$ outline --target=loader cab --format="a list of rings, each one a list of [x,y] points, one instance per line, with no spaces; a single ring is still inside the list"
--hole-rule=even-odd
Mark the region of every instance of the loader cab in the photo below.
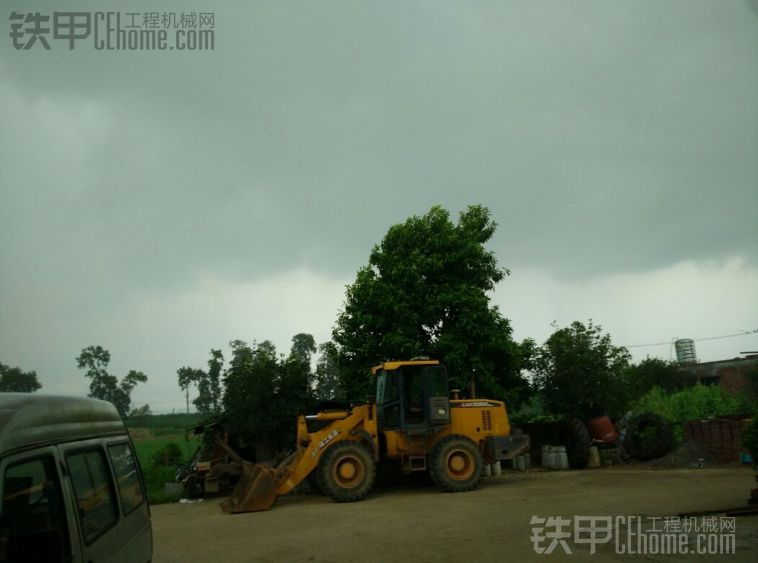
[[[388,362],[374,369],[377,380],[377,416],[380,430],[398,429],[402,430],[423,431],[448,424],[450,420],[450,413],[448,393],[448,378],[446,368],[433,361],[420,361],[416,362]]]

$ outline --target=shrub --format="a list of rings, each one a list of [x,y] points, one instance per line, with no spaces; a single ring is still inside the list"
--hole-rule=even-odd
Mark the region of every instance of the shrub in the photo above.
[[[518,425],[541,422],[553,422],[561,419],[561,416],[549,412],[545,407],[543,402],[539,396],[532,396],[530,399],[524,402],[514,411],[509,412],[510,423],[514,425]]]
[[[164,489],[165,483],[170,483],[174,481],[176,469],[170,466],[152,466],[143,467],[143,473],[148,499],[151,504],[156,504],[177,500],[165,494]]]
[[[183,455],[181,450],[177,444],[173,442],[170,442],[155,452],[151,461],[153,466],[174,467],[182,463],[183,459]]]
[[[753,407],[747,398],[732,395],[717,386],[697,385],[669,394],[658,387],[652,389],[634,404],[633,410],[638,413],[654,413],[662,416],[672,423],[676,438],[681,442],[682,434],[682,423],[688,420],[703,419],[718,416],[737,415],[751,412]]]
[[[634,406],[635,412],[653,412],[663,416],[672,422],[683,422],[687,420],[701,419],[715,416],[719,416],[743,414],[751,411],[751,406],[745,398],[731,395],[719,387],[711,386],[696,385],[670,394],[665,393],[661,388],[654,388],[640,399]]]

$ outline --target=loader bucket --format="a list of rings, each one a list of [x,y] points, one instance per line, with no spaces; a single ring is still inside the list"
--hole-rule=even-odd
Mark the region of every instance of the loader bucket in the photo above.
[[[268,510],[276,498],[276,487],[275,470],[269,466],[244,462],[243,467],[243,474],[229,498],[221,503],[221,507],[225,512],[236,513]]]

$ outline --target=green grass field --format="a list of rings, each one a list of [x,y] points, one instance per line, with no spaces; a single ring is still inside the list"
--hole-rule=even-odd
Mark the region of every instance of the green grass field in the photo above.
[[[143,467],[152,463],[152,459],[155,453],[169,443],[173,442],[179,447],[183,454],[182,459],[187,462],[200,444],[200,440],[194,436],[190,436],[188,441],[183,434],[173,434],[154,438],[142,439],[134,439],[134,443],[137,455]]]
[[[182,462],[188,462],[200,444],[200,437],[188,435],[187,429],[199,423],[204,417],[197,413],[178,413],[174,414],[138,416],[128,418],[126,424],[130,431],[145,480],[149,502],[153,504],[175,500],[167,496],[164,492],[164,483],[173,482],[177,467],[156,465],[153,462],[156,452],[170,443],[176,444],[182,453]]]
[[[154,465],[153,460],[155,453],[168,444],[172,442],[178,446],[182,453],[182,462],[188,462],[200,444],[199,436],[191,436],[187,440],[184,434],[171,434],[158,437],[140,438],[140,434],[148,434],[147,429],[133,429],[135,435],[133,440],[137,456],[144,475],[148,498],[151,504],[155,504],[175,500],[164,494],[164,483],[174,481],[176,466],[160,466]]]
[[[160,436],[178,434],[182,434],[186,429],[194,426],[201,422],[206,417],[198,413],[180,413],[176,414],[149,415],[129,417],[126,422],[127,427],[132,428],[148,428],[153,436]]]

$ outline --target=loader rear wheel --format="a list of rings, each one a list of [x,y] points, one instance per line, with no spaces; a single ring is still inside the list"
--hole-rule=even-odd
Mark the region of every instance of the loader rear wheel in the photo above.
[[[483,464],[481,452],[475,443],[463,436],[457,435],[450,435],[437,442],[430,455],[429,473],[432,479],[438,487],[449,492],[461,492],[474,489],[481,479]]]
[[[317,468],[317,478],[320,489],[337,502],[351,502],[363,499],[373,487],[376,476],[376,466],[371,451],[361,443],[350,441],[344,441],[336,444],[327,450]]]

